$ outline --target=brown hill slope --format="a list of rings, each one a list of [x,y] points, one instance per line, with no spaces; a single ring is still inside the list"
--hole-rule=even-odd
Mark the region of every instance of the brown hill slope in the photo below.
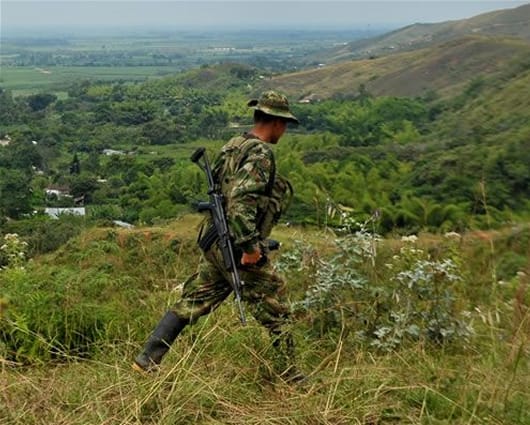
[[[530,57],[530,43],[519,39],[476,36],[462,38],[431,47],[370,60],[369,59],[345,62],[304,71],[276,76],[263,83],[268,87],[272,87],[285,92],[294,99],[301,99],[305,98],[322,99],[338,96],[355,96],[362,84],[373,95],[417,96],[432,90],[436,91],[443,96],[455,93],[472,79],[480,75],[491,75],[509,67],[511,63]]]
[[[418,23],[402,28],[375,38],[355,41],[344,46],[325,53],[318,58],[318,62],[333,63],[355,58],[381,56],[396,52],[413,50],[472,34],[488,36],[510,36],[530,40],[530,3],[516,8],[500,10],[479,15],[468,19],[438,23],[434,24]]]

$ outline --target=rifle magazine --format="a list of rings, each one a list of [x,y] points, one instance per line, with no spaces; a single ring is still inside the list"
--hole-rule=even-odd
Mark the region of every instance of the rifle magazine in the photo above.
[[[219,238],[215,225],[211,224],[206,230],[203,235],[202,234],[199,240],[198,239],[198,244],[201,249],[203,252],[207,252],[212,246]]]

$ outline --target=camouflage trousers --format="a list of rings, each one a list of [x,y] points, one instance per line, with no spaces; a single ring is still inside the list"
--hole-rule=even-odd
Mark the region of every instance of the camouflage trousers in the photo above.
[[[172,310],[178,317],[194,322],[200,317],[213,311],[231,294],[232,290],[230,273],[226,271],[220,250],[216,247],[212,247],[202,258],[199,265],[198,272],[194,274],[185,282],[181,298],[174,306]],[[263,266],[241,266],[239,270],[241,279],[244,283],[243,290],[241,296],[246,305],[246,313],[250,312],[258,322],[267,328],[272,335],[277,335],[283,332],[282,328],[287,322],[289,315],[289,309],[283,301],[285,286],[283,279],[275,272],[270,262],[268,260]]]

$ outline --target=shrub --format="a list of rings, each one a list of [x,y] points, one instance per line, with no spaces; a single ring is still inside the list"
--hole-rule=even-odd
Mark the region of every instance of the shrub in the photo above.
[[[317,263],[313,271],[306,269],[311,275],[312,283],[301,300],[294,304],[294,311],[305,314],[311,324],[312,329],[320,336],[327,333],[347,331],[354,336],[355,340],[384,351],[394,350],[408,341],[423,340],[439,343],[467,340],[473,333],[467,314],[457,303],[456,288],[463,280],[454,249],[447,250],[449,256],[433,259],[427,252],[415,246],[415,237],[404,237],[401,249],[384,265],[386,270],[382,270],[376,253],[380,238],[367,230],[367,225],[350,221],[345,222],[334,241],[334,252],[328,256],[315,258]],[[295,264],[302,264],[300,253],[311,251],[310,247],[298,244],[294,251],[284,253],[280,259],[281,267],[285,270]]]
[[[62,360],[71,356],[92,356],[98,345],[124,341],[134,329],[134,324],[145,324],[146,303],[160,291],[167,297],[168,285],[174,286],[175,265],[181,252],[189,249],[188,245],[164,233],[120,231],[114,230],[88,232],[83,238],[72,239],[57,252],[37,261],[29,261],[22,267],[14,267],[12,263],[0,271],[0,299],[1,309],[0,326],[1,356],[8,360],[24,363],[54,359]]]
[[[8,267],[0,273],[1,297],[6,300],[5,313],[1,316],[0,335],[4,344],[3,355],[6,359],[25,363],[37,360],[47,360],[71,355],[84,356],[89,354],[93,343],[106,338],[111,338],[113,323],[123,322],[124,311],[117,301],[120,297],[112,296],[112,289],[126,285],[124,279],[113,279],[105,272],[80,273],[76,270],[62,266],[41,270],[35,268],[30,263],[25,269]]]
[[[2,229],[5,233],[16,233],[25,239],[28,244],[27,252],[29,257],[54,251],[73,237],[79,234],[86,226],[86,222],[84,217],[78,217],[71,215],[63,214],[57,219],[52,219],[43,215],[39,215],[23,220],[7,222]]]
[[[14,233],[9,233],[3,236],[3,243],[0,247],[0,266],[4,265],[5,267],[22,268],[26,261],[28,244],[20,238],[18,234]]]

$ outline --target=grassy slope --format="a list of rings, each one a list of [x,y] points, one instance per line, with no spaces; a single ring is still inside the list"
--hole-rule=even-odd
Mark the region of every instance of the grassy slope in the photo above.
[[[470,345],[437,348],[424,343],[415,343],[390,354],[380,354],[359,346],[345,333],[340,332],[320,338],[312,336],[310,323],[302,316],[294,327],[302,369],[313,373],[313,378],[304,385],[292,387],[277,380],[270,381],[269,341],[265,333],[252,319],[246,329],[239,326],[233,303],[227,302],[217,311],[183,334],[165,360],[161,373],[146,377],[131,373],[129,365],[144,337],[162,313],[167,302],[176,297],[175,287],[193,268],[197,261],[193,244],[196,217],[185,217],[167,227],[110,231],[103,229],[88,232],[56,253],[35,260],[40,271],[50,267],[68,267],[87,277],[90,270],[107,271],[112,279],[128,278],[128,288],[115,287],[106,297],[121,298],[121,291],[132,290],[131,315],[122,319],[121,336],[98,347],[94,358],[82,360],[65,354],[63,361],[19,368],[0,363],[0,416],[1,424],[384,424],[389,423],[438,424],[525,424],[529,419],[529,360],[528,294],[524,295],[530,273],[520,279],[520,285],[498,286],[498,298],[491,304],[486,299],[491,287],[492,247],[500,256],[513,243],[518,243],[513,230],[492,234],[482,233],[467,235],[460,246],[463,263],[468,271],[465,303],[476,306],[474,313],[477,335]],[[311,242],[323,256],[330,248],[331,238],[318,231],[280,227],[274,235],[290,248],[297,239]],[[302,273],[292,273],[288,282],[292,299],[300,297],[310,278]],[[160,250],[173,240],[181,241],[183,248],[173,262],[163,261]],[[441,242],[439,237],[424,235],[418,245],[435,251]],[[386,258],[399,248],[400,242],[388,240],[380,246],[381,255]],[[523,292],[518,303],[516,289]]]
[[[364,84],[369,92],[375,95],[406,96],[417,96],[433,89],[445,95],[455,94],[472,79],[480,75],[493,75],[501,71],[517,58],[524,58],[530,56],[530,43],[521,40],[502,38],[488,38],[476,36],[470,36],[437,46],[370,60],[362,60],[347,62],[275,77],[267,84],[287,93],[297,100],[312,93],[318,98],[327,98],[337,95],[354,95],[358,92],[360,84]]]
[[[443,144],[455,139],[455,133],[468,127],[460,136],[472,137],[472,128],[479,128],[488,142],[493,145],[516,139],[525,140],[524,134],[528,133],[528,113],[530,109],[530,70],[519,71],[514,77],[508,70],[498,78],[485,79],[482,87],[478,88],[478,94],[462,108],[446,111],[438,120],[429,139],[432,144]],[[514,135],[513,132],[521,134]]]

